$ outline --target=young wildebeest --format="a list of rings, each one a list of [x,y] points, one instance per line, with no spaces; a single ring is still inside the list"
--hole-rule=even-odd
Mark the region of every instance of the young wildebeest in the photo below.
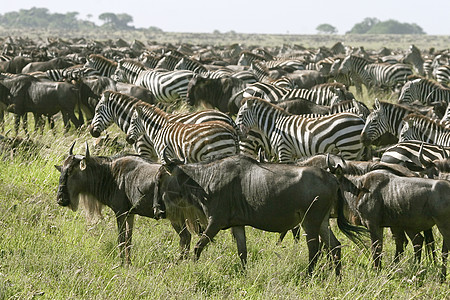
[[[383,242],[383,227],[390,227],[396,230],[403,230],[413,239],[419,236],[420,231],[431,229],[435,224],[443,236],[442,257],[442,281],[446,276],[446,263],[450,238],[450,182],[445,180],[437,180],[414,177],[401,177],[385,171],[373,171],[361,176],[339,176],[342,189],[347,193],[345,199],[351,211],[359,217],[361,221],[369,230],[372,244],[372,251],[375,267],[380,268]],[[340,167],[330,166],[332,172],[338,171]],[[420,255],[419,249],[415,252]]]
[[[101,208],[105,205],[111,208],[115,213],[119,233],[118,238],[118,244],[123,263],[131,264],[130,253],[134,215],[139,215],[147,217],[153,217],[154,178],[161,165],[149,162],[137,156],[125,155],[111,158],[98,156],[90,156],[86,143],[86,155],[73,155],[72,151],[74,143],[69,150],[69,155],[65,160],[62,166],[54,166],[61,172],[57,195],[57,203],[62,206],[69,206],[73,211],[77,209],[80,197],[84,197],[85,203],[90,214],[101,213]],[[180,236],[181,258],[185,258],[189,251],[191,236],[185,225],[185,217],[180,214],[171,219],[172,226]]]
[[[305,231],[309,254],[308,273],[312,272],[316,262],[319,249],[319,234],[331,253],[336,265],[336,274],[340,274],[340,244],[329,227],[329,219],[331,208],[344,200],[338,200],[338,182],[332,174],[318,168],[276,164],[260,163],[246,156],[236,155],[218,160],[184,165],[164,157],[166,163],[157,177],[155,193],[155,217],[164,216],[165,208],[169,209],[173,206],[182,207],[196,206],[202,208],[208,220],[208,224],[202,236],[195,246],[195,258],[198,259],[203,249],[219,231],[232,227],[242,264],[245,266],[247,255],[245,232],[243,226],[247,225],[270,232],[284,232],[293,228],[300,224]],[[340,229],[351,238],[355,239],[361,228],[350,225],[343,216],[342,207],[338,207],[338,224]]]

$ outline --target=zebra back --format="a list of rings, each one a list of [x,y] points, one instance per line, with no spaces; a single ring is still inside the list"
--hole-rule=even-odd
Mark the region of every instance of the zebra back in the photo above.
[[[414,114],[410,114],[403,119],[404,123],[399,135],[399,141],[401,142],[411,140],[416,140],[438,145],[445,146],[450,146],[450,128],[446,127],[447,123],[443,123],[439,120],[434,120],[429,118],[425,116]]]
[[[91,54],[87,59],[85,66],[87,68],[91,68],[95,69],[100,72],[100,76],[110,77],[114,74],[117,67],[117,62],[116,62],[98,54]]]

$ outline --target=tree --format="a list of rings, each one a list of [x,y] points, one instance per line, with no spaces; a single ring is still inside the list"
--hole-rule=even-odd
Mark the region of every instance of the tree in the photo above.
[[[337,33],[337,29],[333,26],[329,24],[321,24],[317,26],[316,29],[319,33],[328,34],[333,34]]]
[[[365,18],[362,22],[355,24],[352,29],[348,32],[346,33],[353,34],[364,34],[368,32],[373,26],[380,22],[377,18]]]
[[[120,14],[116,14],[108,12],[100,14],[98,18],[104,22],[103,26],[115,29],[126,29],[124,30],[135,28],[130,26],[129,27],[128,23],[133,22],[133,17],[129,15],[124,13]]]

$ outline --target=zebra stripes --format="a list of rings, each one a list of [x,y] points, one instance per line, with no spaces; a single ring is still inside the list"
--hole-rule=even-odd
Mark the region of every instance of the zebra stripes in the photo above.
[[[307,118],[295,115],[290,115],[274,105],[260,98],[251,97],[246,99],[240,109],[237,116],[236,123],[241,129],[244,135],[251,129],[255,129],[263,134],[268,138],[271,147],[268,152],[273,151],[277,155],[279,162],[291,162],[299,158],[320,153],[329,153],[340,154],[346,159],[361,159],[365,147],[360,143],[360,133],[364,126],[364,121],[359,117],[351,113],[342,113],[316,118]]]
[[[403,119],[408,115],[412,113],[418,113],[415,109],[401,105],[380,101],[377,98],[374,103],[374,109],[367,118],[365,126],[361,133],[362,139],[366,145],[371,143],[387,132],[389,132],[397,138],[403,126]]]
[[[426,143],[419,141],[404,141],[406,142],[401,142],[386,149],[382,155],[380,160],[382,162],[398,164],[402,165],[413,171],[422,171],[422,165],[419,159],[419,151],[422,143],[423,145],[423,155],[425,159],[433,161],[439,159],[443,159],[450,156],[450,147],[444,147]],[[445,155],[444,150],[446,153]]]
[[[136,104],[141,103],[139,99],[117,92],[109,91],[105,91],[96,107],[94,116],[91,122],[90,128],[91,136],[97,137],[114,122],[124,133],[127,133],[129,128],[133,111]],[[170,122],[179,122],[187,124],[198,124],[211,121],[221,121],[233,127],[237,131],[237,127],[232,119],[224,113],[214,110],[206,110],[192,113],[164,114]],[[156,154],[152,143],[148,136],[144,135],[136,141],[134,146],[137,153],[142,156],[148,157],[152,159],[156,158]]]
[[[87,60],[84,66],[86,68],[91,68],[97,70],[100,74],[101,76],[110,77],[115,73],[118,63],[112,60],[106,58],[101,55],[95,54],[91,54],[87,59]]]
[[[394,91],[398,86],[402,86],[407,81],[407,77],[412,74],[412,70],[409,65],[397,63],[398,64],[388,64],[370,63],[367,59],[353,55],[345,57],[338,71],[343,74],[351,74],[353,80],[362,83],[371,91],[375,88],[380,88],[384,90],[388,89]]]
[[[416,140],[442,146],[450,146],[450,128],[446,127],[446,125],[439,120],[434,120],[429,118],[425,116],[414,114],[410,114],[403,119],[404,123],[399,135],[399,142],[411,140]]]
[[[450,89],[440,84],[425,78],[419,78],[414,80],[406,82],[401,91],[398,101],[401,103],[409,103],[413,102],[417,100],[426,105],[437,102],[443,102],[447,104],[450,103]]]
[[[191,79],[197,76],[194,72],[187,70],[168,71],[159,69],[148,70],[139,62],[127,59],[129,60],[121,60],[113,77],[113,79],[145,87],[154,95],[156,100],[160,102],[171,102],[177,99],[185,100],[187,95],[188,85]]]
[[[147,135],[152,142],[156,151],[160,161],[164,163],[164,156],[181,160],[187,162],[197,162],[224,156],[230,156],[239,153],[239,140],[236,132],[232,126],[220,121],[214,121],[198,124],[186,124],[169,121],[164,112],[154,106],[144,103],[140,103],[135,105],[129,128],[127,134],[127,141],[133,143],[136,141],[139,136]]]

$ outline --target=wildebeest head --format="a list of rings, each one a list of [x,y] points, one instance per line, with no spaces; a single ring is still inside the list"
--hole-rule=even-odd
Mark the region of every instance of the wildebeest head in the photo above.
[[[89,179],[91,177],[87,174],[90,169],[98,167],[90,161],[93,159],[90,156],[88,146],[86,142],[86,151],[85,155],[73,155],[74,141],[69,150],[69,155],[64,161],[62,166],[55,166],[57,170],[61,172],[60,176],[57,194],[57,203],[62,206],[66,206],[70,208],[74,211],[77,210],[80,196],[89,196],[83,194],[83,187],[89,186]],[[86,201],[88,205],[87,208],[89,213],[92,214],[96,213],[100,215],[102,205],[97,201]]]
[[[154,208],[154,215],[156,219],[168,217],[166,215],[166,208],[169,207],[184,208],[193,206],[202,211],[201,202],[209,196],[198,183],[182,170],[182,162],[178,160],[171,160],[166,155],[166,150],[164,150],[163,155],[166,162],[160,169],[156,177],[153,208]]]
[[[188,104],[192,106],[196,105],[200,103],[205,104],[209,93],[214,90],[217,82],[217,80],[209,79],[204,78],[200,76],[198,76],[191,79],[188,85],[186,99]],[[211,106],[212,104],[208,105]]]

